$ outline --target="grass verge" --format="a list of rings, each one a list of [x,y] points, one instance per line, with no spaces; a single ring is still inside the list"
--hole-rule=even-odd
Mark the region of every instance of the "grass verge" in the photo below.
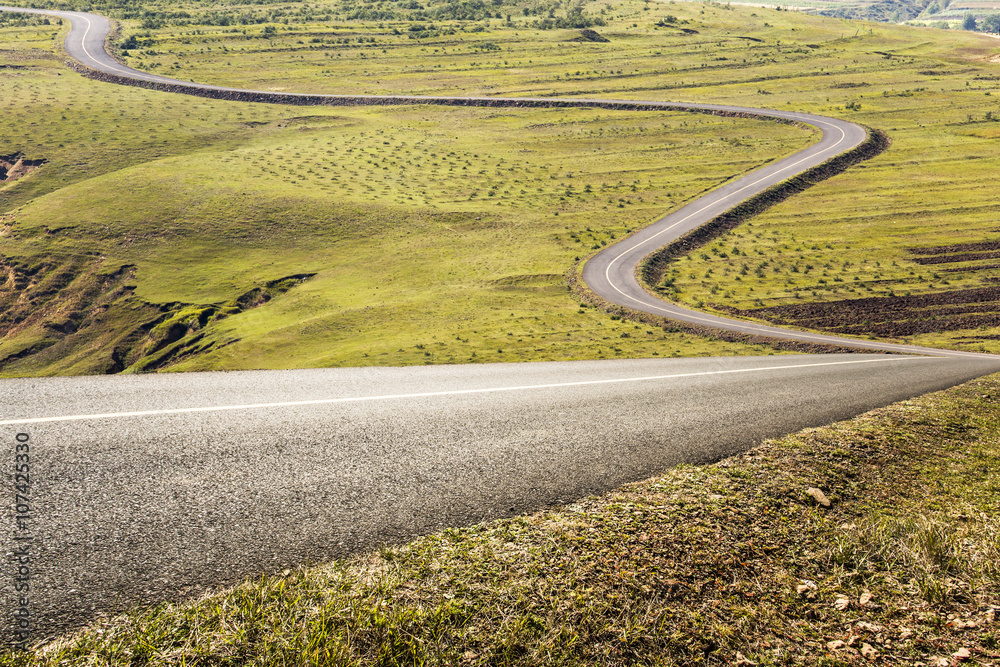
[[[114,619],[29,653],[4,656],[12,665],[175,664],[195,665],[374,664],[384,665],[697,664],[792,665],[904,664],[909,665],[994,664],[1000,657],[1000,525],[996,511],[1000,482],[1000,376],[994,375],[948,390],[889,406],[841,423],[797,433],[713,465],[678,467],[658,477],[552,511],[439,533],[347,561],[265,577],[193,602],[164,606]]]

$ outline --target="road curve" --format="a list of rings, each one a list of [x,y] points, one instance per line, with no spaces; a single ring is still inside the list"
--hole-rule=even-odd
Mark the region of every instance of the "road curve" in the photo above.
[[[532,98],[294,94],[240,89],[187,82],[129,68],[107,54],[104,43],[113,26],[107,18],[92,13],[1,7],[0,11],[46,14],[70,20],[71,28],[64,41],[65,52],[84,66],[122,83],[139,83],[176,92],[210,96],[238,95],[250,100],[298,104],[429,104],[499,106],[602,106],[627,109],[660,109],[746,115],[808,125],[821,130],[820,141],[786,158],[763,167],[700,198],[604,250],[585,263],[581,279],[598,296],[616,305],[687,323],[741,333],[795,341],[890,352],[945,356],[977,357],[981,354],[864,340],[795,330],[713,315],[671,304],[647,292],[636,279],[639,265],[652,252],[704,224],[748,198],[859,146],[867,137],[866,129],[848,121],[806,113],[721,105],[678,103],[657,101],[568,98]]]

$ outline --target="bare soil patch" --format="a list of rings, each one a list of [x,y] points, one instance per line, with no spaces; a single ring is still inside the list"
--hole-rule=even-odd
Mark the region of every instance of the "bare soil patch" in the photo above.
[[[982,264],[971,266],[944,268],[946,269],[939,269],[940,272],[955,273],[973,271],[980,271],[1000,268],[1000,264],[996,263],[992,263],[990,264]],[[986,281],[994,282],[998,279],[995,277],[985,277]]]
[[[989,240],[991,241],[976,242],[950,245],[914,248],[909,248],[908,251],[913,254],[920,255],[937,255],[961,252],[975,252],[995,250],[1000,250],[1000,240]]]
[[[970,252],[919,257],[912,258],[914,262],[921,265],[930,265],[974,261],[988,259],[995,259],[1000,258],[1000,251],[990,251],[988,252]]]
[[[45,159],[27,159],[22,152],[17,152],[10,155],[0,155],[0,183],[7,183],[18,179],[36,170],[47,162]]]
[[[1000,287],[992,286],[980,288],[913,296],[896,296],[841,300],[823,303],[806,303],[745,310],[717,307],[730,313],[746,317],[761,318],[776,323],[845,334],[898,337],[927,333],[1000,326]]]
[[[909,248],[908,252],[915,256],[911,260],[920,265],[933,265],[971,262],[975,261],[1000,258],[1000,240],[989,240],[985,241],[939,246]],[[945,268],[940,271],[952,273],[970,271],[978,271],[996,268],[1000,265],[993,263],[969,266]]]
[[[11,258],[0,257],[0,372],[20,374],[61,359],[78,358],[85,349],[86,362],[71,371],[76,373],[111,374],[127,370],[149,371],[161,369],[184,358],[206,352],[215,347],[230,344],[236,340],[217,341],[207,337],[205,329],[213,322],[260,306],[310,278],[315,274],[296,274],[256,286],[229,302],[220,304],[148,303],[134,296],[135,266],[107,267],[102,261],[77,258],[54,258],[42,264],[28,265]]]

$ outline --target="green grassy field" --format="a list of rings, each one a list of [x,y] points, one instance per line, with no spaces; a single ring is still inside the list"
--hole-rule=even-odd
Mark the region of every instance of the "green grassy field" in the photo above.
[[[172,369],[259,368],[747,353],[767,351],[624,323],[580,305],[567,288],[566,275],[576,261],[673,206],[813,139],[811,132],[764,122],[687,114],[549,110],[489,110],[410,107],[371,109],[301,109],[215,102],[90,82],[62,68],[51,54],[53,28],[28,26],[0,32],[19,68],[0,80],[0,104],[9,117],[31,118],[26,127],[7,126],[0,145],[48,163],[0,190],[6,225],[1,247],[9,277],[5,300],[4,374],[10,375]]]
[[[691,305],[744,310],[805,302],[846,300],[866,296],[952,292],[987,287],[995,270],[987,260],[947,264],[944,272],[915,263],[912,248],[987,241],[996,236],[991,213],[997,168],[993,144],[1000,133],[1000,106],[995,99],[1000,42],[970,34],[826,19],[770,9],[679,3],[588,4],[591,15],[608,17],[608,26],[597,28],[610,43],[566,42],[574,33],[532,30],[530,17],[506,26],[495,20],[473,36],[460,31],[412,40],[403,23],[371,27],[318,22],[310,28],[280,26],[270,38],[229,38],[164,27],[149,38],[160,64],[171,63],[184,77],[258,88],[273,88],[273,71],[301,73],[294,87],[315,92],[403,92],[471,94],[589,95],[719,102],[798,109],[845,117],[885,130],[894,142],[888,153],[782,205],[758,221],[754,231],[736,230],[715,248],[679,261],[663,294]],[[909,333],[914,327],[882,327],[880,336],[923,344],[993,351],[1000,346],[996,300],[993,296],[969,306],[981,313],[973,328],[958,320],[951,330]],[[226,71],[218,52],[196,44],[198,39],[221,39],[257,65],[250,76]],[[751,256],[718,257],[742,246]],[[498,50],[484,53],[476,45],[492,43]],[[589,70],[573,69],[578,62],[592,63]]]
[[[752,352],[762,349],[695,338],[612,320],[576,302],[564,279],[578,259],[722,181],[806,144],[812,135],[790,126],[695,115],[558,110],[394,109],[292,109],[206,101],[89,82],[64,69],[53,54],[60,25],[12,25],[0,33],[4,61],[2,102],[9,117],[31,118],[26,128],[6,128],[1,151],[49,160],[41,169],[0,189],[0,208],[7,228],[0,246],[10,276],[1,353],[4,375],[148,370],[393,364]],[[701,252],[678,260],[661,293],[685,303],[773,318],[757,309],[868,296],[936,294],[989,287],[993,270],[984,258],[932,267],[917,263],[912,248],[989,241],[996,235],[991,195],[995,187],[1000,42],[966,33],[870,24],[754,7],[626,1],[588,3],[575,13],[555,4],[501,3],[457,21],[454,3],[428,4],[417,10],[386,2],[375,19],[349,3],[156,6],[124,13],[118,44],[127,63],[180,78],[261,89],[340,93],[559,95],[721,102],[803,110],[845,117],[885,130],[894,142],[889,151],[780,205]],[[980,300],[974,328],[961,318],[938,330],[890,337],[928,344],[991,350],[997,347],[996,299]],[[580,30],[552,27],[580,19],[610,42],[578,41]]]

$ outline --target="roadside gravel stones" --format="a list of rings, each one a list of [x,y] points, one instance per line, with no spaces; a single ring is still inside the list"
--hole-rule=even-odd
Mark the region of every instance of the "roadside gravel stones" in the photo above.
[[[803,597],[810,600],[815,599],[817,595],[817,585],[814,581],[808,580],[802,580],[802,583],[796,587],[796,592]]]
[[[823,507],[827,508],[831,507],[831,502],[820,488],[810,487],[805,492],[816,501],[817,504]]]

